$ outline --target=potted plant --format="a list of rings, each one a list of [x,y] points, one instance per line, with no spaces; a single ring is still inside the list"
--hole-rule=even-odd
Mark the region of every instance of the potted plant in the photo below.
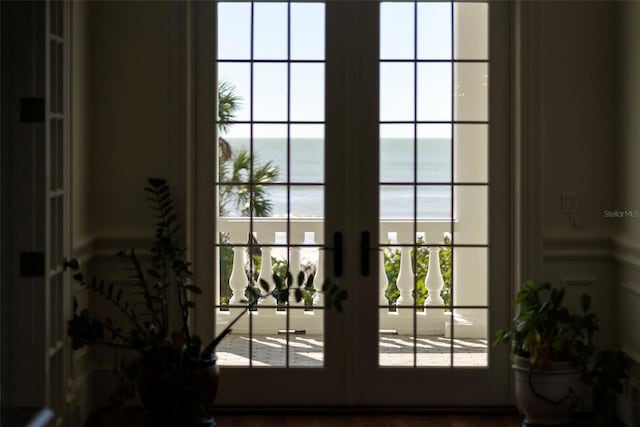
[[[615,394],[622,391],[622,381],[627,375],[626,361],[622,352],[596,350],[593,340],[594,333],[599,329],[596,315],[590,311],[590,297],[584,293],[580,299],[581,313],[571,313],[563,303],[565,288],[552,287],[549,283],[538,283],[530,280],[524,282],[515,299],[517,312],[511,326],[496,333],[494,345],[500,342],[511,344],[515,375],[517,404],[525,415],[525,425],[550,425],[565,424],[569,422],[572,411],[579,407],[585,386],[592,386],[594,414],[597,425],[610,425],[611,420],[615,418]]]
[[[263,280],[258,287],[247,278],[246,307],[232,322],[207,344],[190,330],[189,317],[195,306],[191,296],[202,292],[194,283],[190,264],[186,260],[186,253],[178,238],[178,224],[169,187],[164,179],[151,178],[145,190],[158,219],[154,241],[151,251],[151,265],[146,268],[133,250],[120,252],[117,256],[128,263],[134,285],[127,291],[103,280],[94,279],[86,281],[81,273],[75,273],[73,278],[83,286],[101,296],[113,306],[115,315],[99,319],[91,316],[87,309],[78,312],[78,304],[74,301],[73,317],[68,323],[68,333],[74,350],[86,346],[103,345],[132,351],[131,355],[121,361],[119,383],[112,396],[112,404],[119,407],[138,390],[141,402],[151,414],[153,426],[190,427],[216,424],[209,413],[215,399],[219,374],[215,353],[216,346],[229,334],[235,322],[260,300],[271,295],[281,304],[286,304],[292,295],[299,303],[307,293],[315,291],[312,275],[306,277],[302,272],[295,282],[288,271],[285,278],[274,275],[275,288],[271,289]],[[341,311],[348,292],[327,278],[322,287],[326,306]],[[169,331],[171,303],[177,304],[180,328],[176,331]]]

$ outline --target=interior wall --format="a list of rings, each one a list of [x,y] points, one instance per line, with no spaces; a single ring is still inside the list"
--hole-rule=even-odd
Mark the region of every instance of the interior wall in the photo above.
[[[169,32],[169,2],[145,2],[111,1],[106,2],[90,2],[91,48],[89,93],[91,97],[90,121],[91,125],[91,228],[98,239],[105,238],[109,239],[128,236],[150,237],[152,220],[143,191],[148,176],[169,176],[169,84],[168,80],[169,58],[168,48]]]
[[[619,140],[617,156],[615,160],[617,197],[614,208],[622,214],[613,218],[615,235],[614,250],[618,272],[618,327],[622,349],[632,358],[632,374],[623,399],[621,415],[628,426],[640,427],[640,331],[637,327],[640,322],[640,193],[637,186],[640,181],[640,121],[640,86],[638,79],[640,72],[640,2],[619,2],[619,59],[620,73],[618,81],[619,109]]]
[[[616,169],[619,174],[619,197],[616,203],[617,210],[638,212],[640,208],[640,193],[637,188],[640,181],[640,168],[638,162],[640,158],[640,124],[637,119],[640,115],[640,85],[637,80],[640,75],[640,23],[640,2],[622,2],[620,29],[621,33],[620,72],[620,83],[621,123],[620,154],[616,161]],[[640,242],[640,216],[633,213],[616,221],[617,231],[626,238],[635,242]]]
[[[541,101],[542,187],[543,193],[541,209],[545,236],[609,236],[612,223],[602,215],[603,211],[613,207],[613,154],[615,127],[615,51],[612,47],[615,41],[615,9],[609,1],[576,2],[572,1],[547,1],[541,3]],[[571,215],[562,212],[562,192],[582,194],[582,206],[572,222]]]
[[[168,177],[175,159],[170,159],[176,144],[171,145],[170,134],[172,122],[170,104],[170,2],[110,1],[73,2],[74,17],[72,162],[73,198],[73,254],[83,262],[85,276],[117,281],[128,275],[120,262],[115,263],[113,256],[119,249],[137,247],[143,252],[153,234],[154,220],[143,191],[148,177]],[[75,400],[71,405],[73,425],[82,425],[93,409],[107,405],[113,379],[113,358],[98,351],[84,349],[73,353],[72,372],[74,383]],[[80,308],[89,307],[92,313],[104,313],[110,309],[94,296],[76,285],[73,289]]]
[[[613,270],[610,253],[611,221],[603,216],[603,212],[614,207],[613,148],[615,144],[615,62],[616,20],[614,3],[605,1],[580,2],[570,1],[547,1],[539,3],[539,94],[540,108],[538,112],[540,145],[540,211],[526,214],[538,215],[542,231],[543,245],[541,279],[567,287],[567,302],[577,310],[581,293],[590,294],[603,331],[615,331]],[[602,332],[595,337],[600,345],[614,348],[617,340],[616,334]]]

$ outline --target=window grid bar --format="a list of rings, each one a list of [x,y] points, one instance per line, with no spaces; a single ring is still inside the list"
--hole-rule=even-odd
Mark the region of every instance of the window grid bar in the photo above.
[[[380,59],[380,63],[407,63],[411,62],[424,63],[446,63],[444,64],[453,63],[488,63],[488,60],[478,59]]]
[[[326,60],[318,59],[307,59],[303,60],[289,59],[218,59],[218,63],[279,63],[283,64],[292,63],[324,63]]]
[[[465,181],[455,182],[421,181],[412,182],[392,181],[382,181],[378,184],[388,186],[441,186],[466,187],[489,187],[489,182],[467,182]],[[219,181],[218,186],[253,184],[259,184],[260,186],[271,187],[281,187],[286,185],[293,186],[319,187],[323,187],[324,183],[314,182],[296,182],[294,181],[286,183],[282,181],[274,182],[242,181]]]
[[[417,213],[418,187],[416,184],[418,180],[418,169],[417,165],[418,153],[417,144],[418,134],[417,130],[418,110],[418,95],[417,91],[418,63],[416,60],[418,56],[417,51],[417,35],[418,21],[417,23],[418,8],[417,1],[414,1],[413,26],[414,33],[413,54],[413,68],[414,76],[413,87],[414,91],[413,98],[414,119],[413,128],[413,150],[414,159],[413,164],[414,168],[413,199],[413,235],[416,236],[417,232]],[[417,319],[417,309],[412,312],[413,318],[413,368],[417,367],[417,336],[418,332]],[[417,293],[417,267],[413,272],[413,287],[414,301],[416,301]],[[414,243],[413,250],[413,265],[417,266],[417,251]]]
[[[380,120],[379,124],[453,124],[483,124],[488,125],[490,121],[476,120],[409,120],[411,121],[403,120]],[[323,120],[253,120],[255,121],[247,120],[235,120],[233,121],[228,121],[229,125],[238,124],[278,124],[282,125],[289,124],[324,124],[327,122]],[[215,121],[216,125],[220,123],[219,121]]]
[[[286,108],[287,126],[287,151],[286,155],[287,171],[287,192],[287,205],[286,228],[289,244],[291,241],[291,153],[291,126],[290,122],[291,116],[291,64],[290,60],[291,36],[291,3],[287,0],[287,92],[287,104]],[[290,323],[291,319],[290,312],[290,301],[287,299],[286,308],[286,317],[285,322],[286,326],[285,341],[285,366],[289,368],[290,344]],[[291,250],[287,249],[287,270],[290,271],[291,254]]]
[[[408,247],[415,248],[413,247],[421,248],[431,246],[437,246],[441,248],[488,248],[490,244],[466,244],[456,243],[455,245],[436,242],[431,242],[427,241],[423,244],[411,243],[382,243],[378,245],[382,248],[399,248]],[[325,246],[298,244],[278,243],[268,244],[269,247],[278,248],[301,248],[310,249],[317,248],[322,250]],[[230,243],[228,244],[218,244],[217,247],[225,247],[250,248],[256,246],[251,244]]]
[[[239,59],[218,59],[217,62],[222,63],[279,63],[283,64],[290,63],[323,63],[326,61],[322,59]],[[487,63],[490,61],[486,59],[417,59],[380,59],[380,63],[405,63],[409,62],[426,63]]]
[[[250,123],[249,129],[250,158],[254,159],[254,127],[253,123],[254,115],[254,63],[252,62],[250,66],[250,80],[249,84],[250,88]],[[255,2],[251,0],[250,13],[250,58],[253,59],[254,55],[254,36],[255,24],[254,20],[255,6]],[[249,367],[253,367],[253,316],[249,316]],[[252,237],[254,230],[253,213],[254,208],[253,205],[253,190],[250,186],[249,203],[249,233]],[[253,259],[250,254],[249,259],[249,273],[251,278],[253,278]],[[254,161],[250,161],[250,175],[249,173],[250,180],[254,176],[253,165]],[[253,246],[253,239],[249,239],[249,252],[251,255]]]
[[[455,92],[456,83],[455,82],[456,77],[455,72],[455,62],[452,61],[456,57],[455,52],[455,14],[454,3],[451,1],[450,8],[451,13],[450,18],[451,32],[450,36],[451,46],[451,56],[452,60],[451,65],[451,119],[453,123],[456,117],[455,112],[456,103]],[[452,249],[451,254],[451,276],[450,301],[451,323],[450,321],[451,332],[449,368],[453,368],[454,353],[453,340],[455,336],[455,318],[454,299],[455,277],[454,273],[455,253]],[[452,122],[451,129],[451,149],[450,176],[453,181],[454,178],[455,144],[455,127]],[[451,189],[450,210],[450,229],[453,230],[454,224],[454,199],[455,195],[454,188],[452,185]],[[455,233],[451,232],[451,245],[455,248]]]
[[[490,306],[486,305],[434,305],[429,307],[425,310],[438,309],[456,308],[471,309],[486,309]],[[423,309],[426,308],[422,305],[401,304],[401,305],[394,304],[395,308],[410,309]],[[388,305],[379,305],[378,308],[388,308]]]
[[[408,247],[415,248],[413,247],[422,248],[432,246],[437,246],[441,248],[447,248],[451,249],[456,248],[487,248],[490,246],[487,244],[460,244],[456,243],[455,245],[436,242],[425,242],[424,244],[410,243],[396,243],[380,244],[379,246],[383,248],[399,248]]]

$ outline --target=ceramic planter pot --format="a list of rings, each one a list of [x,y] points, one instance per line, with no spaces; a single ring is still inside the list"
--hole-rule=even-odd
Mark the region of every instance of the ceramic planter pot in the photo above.
[[[138,390],[142,404],[151,414],[153,426],[189,427],[197,425],[213,427],[217,424],[210,415],[210,411],[215,401],[218,386],[219,368],[216,364],[217,358],[214,354],[205,358],[188,360],[183,366],[180,375],[176,375],[176,364],[171,362],[160,364],[152,362],[144,365],[141,376],[138,381]]]
[[[543,370],[535,368],[531,369],[528,358],[517,357],[513,367],[515,374],[516,398],[518,407],[525,413],[525,423],[529,425],[560,425],[568,423],[573,409],[582,392],[581,372],[570,362],[553,362],[550,367]]]

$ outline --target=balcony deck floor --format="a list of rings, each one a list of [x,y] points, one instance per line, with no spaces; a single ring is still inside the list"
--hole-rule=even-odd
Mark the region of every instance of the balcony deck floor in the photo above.
[[[415,340],[417,350],[415,362],[417,366],[434,367],[450,366],[459,367],[487,367],[488,344],[486,339],[452,339],[439,336],[418,336]],[[250,340],[252,340],[251,357],[253,366],[262,367],[272,367],[285,366],[286,335],[254,335],[252,339],[246,334],[231,334],[219,345],[216,352],[219,366],[249,366]],[[289,366],[310,367],[321,367],[323,362],[323,335],[298,335],[290,334],[289,339]],[[381,366],[414,366],[414,337],[401,335],[381,335],[379,341],[380,357],[379,361]],[[453,353],[450,351],[453,344]]]

